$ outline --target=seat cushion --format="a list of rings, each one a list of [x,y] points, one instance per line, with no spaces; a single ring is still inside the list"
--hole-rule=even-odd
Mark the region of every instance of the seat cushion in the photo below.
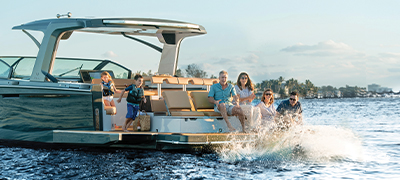
[[[208,99],[208,92],[193,92],[192,91],[191,96],[193,100],[194,105],[196,109],[213,109],[214,107],[214,105],[209,102]]]
[[[204,113],[203,112],[189,111],[170,111],[171,116],[204,116]]]
[[[217,112],[213,111],[212,112],[208,111],[204,112],[203,112],[205,116],[221,116],[221,114]]]
[[[191,106],[189,98],[186,91],[164,91],[162,94],[165,100],[168,109],[191,109]]]

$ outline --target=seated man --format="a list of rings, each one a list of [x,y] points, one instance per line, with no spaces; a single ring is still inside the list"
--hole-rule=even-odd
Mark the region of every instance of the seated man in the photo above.
[[[277,112],[274,119],[275,119],[275,123],[277,123],[278,127],[284,128],[288,128],[293,125],[299,125],[303,124],[302,119],[302,108],[301,104],[298,100],[298,93],[296,92],[292,92],[291,91],[289,100],[285,100],[281,102],[276,111],[278,111]]]
[[[241,123],[243,130],[244,133],[245,129],[245,121],[244,123],[245,118],[244,114],[241,108],[237,102],[239,102],[239,99],[237,95],[233,85],[227,83],[228,75],[229,74],[225,71],[221,71],[219,74],[219,83],[217,83],[211,86],[208,96],[208,99],[210,103],[214,104],[214,111],[217,112],[221,113],[230,131],[234,131],[236,130],[231,124],[228,119],[228,114],[231,115],[238,116],[239,119]],[[236,104],[234,105],[232,102],[232,95],[235,100]]]

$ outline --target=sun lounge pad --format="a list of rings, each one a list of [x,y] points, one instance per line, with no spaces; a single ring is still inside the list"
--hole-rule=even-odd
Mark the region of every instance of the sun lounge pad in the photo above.
[[[166,104],[169,111],[172,116],[202,116],[205,114],[201,112],[189,111],[191,110],[191,106],[189,98],[186,91],[164,91],[162,94],[164,98]]]

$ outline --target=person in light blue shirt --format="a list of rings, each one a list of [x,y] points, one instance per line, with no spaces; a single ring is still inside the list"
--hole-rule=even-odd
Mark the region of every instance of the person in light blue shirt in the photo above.
[[[236,130],[231,124],[228,119],[228,114],[230,115],[237,116],[239,119],[241,123],[243,131],[245,131],[245,116],[242,109],[241,108],[238,103],[239,99],[236,93],[234,86],[231,84],[227,83],[228,75],[229,74],[225,71],[221,71],[219,74],[219,83],[217,83],[211,86],[208,96],[208,99],[210,103],[214,104],[214,111],[217,112],[221,113],[230,131],[234,131]],[[235,104],[231,102],[235,97]]]

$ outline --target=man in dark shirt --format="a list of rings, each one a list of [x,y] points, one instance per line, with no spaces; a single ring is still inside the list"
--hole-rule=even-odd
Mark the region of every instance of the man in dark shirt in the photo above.
[[[281,102],[277,109],[277,112],[275,117],[275,121],[279,127],[287,128],[293,125],[299,125],[303,124],[302,119],[302,108],[301,104],[298,100],[298,93],[296,92],[292,92],[291,91],[289,100],[285,100]]]

